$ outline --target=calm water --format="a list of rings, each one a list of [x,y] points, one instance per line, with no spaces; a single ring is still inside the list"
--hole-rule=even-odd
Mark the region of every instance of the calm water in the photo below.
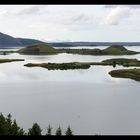
[[[93,66],[89,69],[85,70],[72,70],[62,71],[58,70],[54,71],[49,71],[43,68],[29,68],[22,66],[25,64],[31,62],[37,63],[48,62],[61,62],[84,61],[100,61],[105,59],[118,57],[119,58],[136,58],[140,60],[140,55],[122,56],[99,56],[63,54],[46,56],[37,56],[21,55],[14,53],[16,54],[7,55],[5,56],[1,55],[0,58],[23,58],[26,60],[23,62],[16,62],[0,64],[0,111],[4,114],[12,113],[13,118],[17,119],[18,124],[26,130],[31,127],[34,122],[38,122],[42,128],[46,131],[46,128],[50,122],[54,133],[60,124],[62,129],[66,131],[67,126],[70,125],[75,134],[88,134],[140,134],[140,91],[140,83],[129,79],[113,78],[108,75],[108,71],[115,69],[124,68],[118,65],[116,68],[109,66]],[[140,47],[126,47],[132,50],[140,51]]]

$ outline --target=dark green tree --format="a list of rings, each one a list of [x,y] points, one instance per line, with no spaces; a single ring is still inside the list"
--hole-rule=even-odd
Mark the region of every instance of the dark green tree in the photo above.
[[[72,130],[71,129],[69,125],[65,133],[65,135],[70,136],[74,135],[73,134]]]
[[[13,136],[14,135],[24,135],[25,134],[24,130],[19,127],[16,122],[16,120],[14,120],[11,128],[12,132],[11,130]]]
[[[52,127],[50,125],[50,123],[47,129],[47,134],[45,135],[50,136],[52,135]]]
[[[34,123],[32,127],[32,128],[29,129],[28,134],[29,135],[41,135],[42,130],[41,130],[40,126],[36,123]]]
[[[0,135],[6,135],[7,131],[6,120],[2,113],[0,115]]]
[[[56,131],[56,136],[61,136],[62,135],[62,131],[60,125],[59,127]]]
[[[116,61],[113,61],[113,66],[115,69],[116,65]]]
[[[11,116],[12,118],[11,114],[7,115],[7,117],[4,117],[1,113],[0,115],[0,135],[24,135],[24,133],[23,129],[22,129],[17,125],[16,120],[12,121]]]

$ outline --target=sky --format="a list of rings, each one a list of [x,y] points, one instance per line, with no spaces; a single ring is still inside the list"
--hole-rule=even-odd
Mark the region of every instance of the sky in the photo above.
[[[91,41],[96,42],[108,41],[112,42],[117,41],[127,41],[131,42],[136,41],[140,41],[140,5],[0,5],[0,32],[16,37],[29,38],[38,39],[44,41]]]

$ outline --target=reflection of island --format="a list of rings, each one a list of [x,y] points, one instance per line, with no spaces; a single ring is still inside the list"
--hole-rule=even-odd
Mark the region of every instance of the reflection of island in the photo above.
[[[49,44],[39,44],[41,45],[37,45],[29,46],[25,48],[23,48],[17,51],[17,52],[21,54],[34,55],[47,55],[61,53],[70,53],[74,54],[89,55],[132,55],[140,53],[140,52],[133,51],[129,50],[122,46],[117,45],[108,47],[108,48],[102,50],[100,49],[58,49],[52,48],[54,47]]]

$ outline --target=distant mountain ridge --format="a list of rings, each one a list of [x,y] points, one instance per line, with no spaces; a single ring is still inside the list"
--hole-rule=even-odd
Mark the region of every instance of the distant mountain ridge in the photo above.
[[[130,46],[140,46],[140,42],[84,42],[80,41],[82,42],[51,42],[51,44],[55,47],[69,47],[84,46],[90,46],[88,47],[93,46],[110,46],[115,45]]]
[[[34,39],[22,38],[17,38],[22,44],[23,45],[25,46],[32,45],[45,43],[45,42],[38,40]]]
[[[23,44],[19,41],[21,40],[18,40],[18,39],[8,35],[4,34],[0,32],[0,47],[6,47],[10,46],[8,47],[13,46],[20,46]]]
[[[45,42],[38,40],[34,39],[22,38],[16,38],[6,34],[0,32],[0,48],[11,47],[15,47],[26,46],[30,45],[39,44],[45,43]]]
[[[0,32],[0,48],[16,47],[20,47],[34,45],[46,43],[48,42],[41,41],[36,39],[22,38],[16,38],[6,34]],[[74,41],[76,42],[49,42],[49,44],[50,44],[54,47],[68,47],[85,46],[110,46],[114,45],[131,46],[140,46],[140,42],[92,42],[76,41],[78,42]]]

